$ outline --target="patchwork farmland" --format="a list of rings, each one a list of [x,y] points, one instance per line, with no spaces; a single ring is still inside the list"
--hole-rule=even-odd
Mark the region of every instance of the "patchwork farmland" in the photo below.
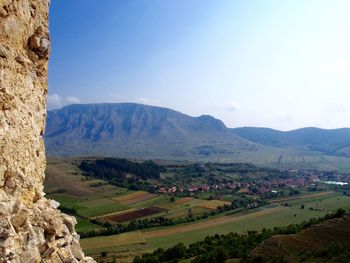
[[[82,245],[85,252],[95,258],[100,262],[125,262],[131,262],[135,256],[147,252],[151,252],[158,248],[168,248],[180,242],[186,245],[203,239],[207,236],[232,232],[242,233],[249,231],[297,223],[322,216],[340,207],[350,209],[350,197],[330,189],[314,192],[303,189],[298,194],[292,195],[285,194],[268,200],[258,206],[245,206],[247,200],[254,205],[259,195],[252,195],[248,198],[244,198],[244,194],[238,193],[233,199],[226,189],[221,189],[221,194],[203,191],[178,195],[171,193],[161,193],[150,188],[146,190],[132,190],[112,185],[106,180],[84,176],[77,166],[79,159],[67,159],[51,158],[49,164],[45,185],[48,198],[56,200],[61,204],[60,209],[76,217],[78,222],[77,227],[77,232],[82,235]]]
[[[99,230],[103,229],[103,225],[91,223],[95,220],[112,224],[126,224],[133,220],[137,220],[146,218],[150,219],[158,217],[163,217],[169,219],[176,219],[186,217],[190,215],[194,216],[209,212],[219,206],[231,203],[218,200],[207,200],[190,197],[177,198],[172,200],[170,196],[166,195],[150,193],[145,191],[131,191],[124,188],[113,186],[102,180],[86,180],[74,162],[68,162],[63,159],[54,158],[48,160],[55,165],[49,165],[50,169],[46,184],[48,197],[57,200],[61,205],[61,209],[69,212],[74,210],[74,215],[78,221],[77,229],[79,233],[84,233],[94,230]],[[57,188],[57,176],[66,178],[67,186],[61,182],[60,189]],[[68,189],[68,192],[62,192],[61,188]],[[70,188],[73,184],[74,187]]]
[[[102,251],[108,251],[109,255],[116,258],[118,262],[131,262],[134,256],[149,252],[160,247],[165,248],[171,247],[180,242],[182,242],[186,245],[203,239],[207,236],[218,234],[226,234],[230,232],[243,233],[247,231],[267,229],[277,226],[286,226],[322,216],[329,212],[340,207],[349,207],[350,201],[350,197],[341,195],[337,193],[328,192],[323,194],[310,196],[306,195],[306,199],[302,198],[293,201],[292,205],[287,207],[280,204],[275,204],[247,211],[243,211],[236,214],[223,216],[209,220],[205,220],[191,224],[160,229],[139,231],[112,236],[115,238],[122,238],[123,243],[119,244],[118,242],[108,243],[108,247],[98,248],[90,248],[97,238],[88,238],[82,240],[82,245],[86,252],[97,259]],[[310,207],[318,205],[323,206],[324,210],[300,209],[300,205],[305,204]],[[104,239],[112,240],[112,237],[100,237],[99,242],[105,243]],[[125,240],[129,240],[129,243],[125,244]],[[137,235],[137,240],[134,239]]]

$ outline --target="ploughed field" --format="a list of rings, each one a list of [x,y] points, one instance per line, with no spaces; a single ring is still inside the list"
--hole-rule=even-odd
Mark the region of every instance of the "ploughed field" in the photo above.
[[[157,196],[158,195],[153,194],[143,191],[139,191],[123,196],[114,198],[116,201],[121,203],[125,205],[130,205],[144,201],[151,199]]]
[[[178,204],[185,204],[194,199],[191,197],[185,197],[180,199],[179,199],[175,202]]]
[[[199,207],[207,209],[213,210],[221,206],[225,205],[229,205],[232,203],[228,201],[215,200],[211,200],[209,201],[208,201],[200,205],[199,206]]]

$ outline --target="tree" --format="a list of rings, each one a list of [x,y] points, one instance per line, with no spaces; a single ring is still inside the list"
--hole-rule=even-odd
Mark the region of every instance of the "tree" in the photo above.
[[[336,211],[335,216],[336,217],[342,217],[346,212],[344,209],[340,208]]]
[[[216,254],[217,258],[217,262],[223,263],[229,256],[229,254],[227,250],[228,249],[223,248],[225,247],[221,247],[217,249],[216,253],[217,255]]]
[[[183,243],[179,243],[173,247],[168,249],[164,252],[164,259],[167,260],[175,259],[179,259],[185,256],[186,248]]]

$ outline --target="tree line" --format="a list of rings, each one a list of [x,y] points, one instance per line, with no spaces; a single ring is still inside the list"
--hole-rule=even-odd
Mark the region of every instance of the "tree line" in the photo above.
[[[80,165],[81,170],[83,171],[85,176],[94,177],[100,178],[106,180],[111,184],[121,187],[125,187],[132,190],[138,190],[143,189],[150,190],[150,185],[145,181],[148,179],[160,179],[160,173],[166,170],[165,168],[149,160],[140,163],[118,158],[104,158],[99,160],[91,161],[82,161]]]

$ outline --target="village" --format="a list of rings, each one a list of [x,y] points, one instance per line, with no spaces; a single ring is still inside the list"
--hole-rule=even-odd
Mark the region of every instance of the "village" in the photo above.
[[[243,181],[237,180],[222,180],[226,182],[208,184],[210,183],[200,184],[193,184],[185,186],[179,184],[177,185],[166,186],[159,184],[154,185],[154,187],[158,193],[163,194],[186,195],[193,196],[197,193],[202,192],[216,192],[225,191],[225,193],[265,196],[263,195],[283,195],[286,189],[291,190],[287,193],[291,195],[299,193],[297,189],[308,188],[308,190],[315,191],[324,190],[326,182],[330,180],[337,181],[350,181],[350,175],[346,174],[336,174],[332,172],[327,172],[314,170],[289,169],[282,171],[290,176],[283,178],[267,178],[265,177],[259,180],[247,180]]]

